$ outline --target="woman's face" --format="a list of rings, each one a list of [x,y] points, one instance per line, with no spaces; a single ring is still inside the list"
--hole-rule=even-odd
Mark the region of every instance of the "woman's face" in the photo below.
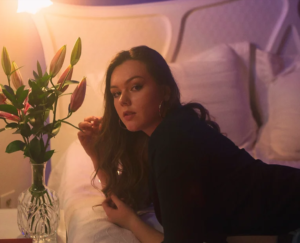
[[[150,136],[162,119],[159,114],[159,104],[163,101],[165,92],[162,86],[157,85],[157,84],[148,72],[144,63],[136,60],[128,60],[115,68],[112,74],[111,78],[110,91],[113,96],[115,108],[121,120],[129,131],[142,131]]]

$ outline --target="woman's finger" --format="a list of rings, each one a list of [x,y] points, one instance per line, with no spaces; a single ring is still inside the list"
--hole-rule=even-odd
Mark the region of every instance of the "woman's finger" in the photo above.
[[[101,117],[92,116],[84,118],[84,121],[89,122],[96,122],[97,121],[98,122],[102,120],[102,118]]]
[[[93,124],[88,122],[81,122],[77,125],[79,125],[79,127],[86,128],[91,128]]]
[[[94,126],[94,124],[86,122],[82,122],[78,124],[78,126],[81,130],[85,131],[89,131],[87,130],[94,132],[98,131],[99,129],[99,127]]]
[[[115,194],[111,194],[111,198],[112,200],[119,209],[119,205],[120,206],[124,205],[124,202],[121,201]]]

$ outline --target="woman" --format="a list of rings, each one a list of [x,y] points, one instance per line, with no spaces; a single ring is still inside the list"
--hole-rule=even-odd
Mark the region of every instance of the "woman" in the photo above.
[[[81,144],[94,163],[96,173],[102,183],[107,198],[102,204],[110,221],[130,230],[142,242],[218,242],[225,242],[228,235],[273,235],[284,234],[300,227],[300,170],[277,165],[268,165],[251,157],[244,149],[240,149],[220,132],[219,126],[211,120],[208,111],[197,102],[181,106],[179,90],[167,64],[159,53],[145,46],[140,46],[119,53],[111,62],[106,73],[105,108],[103,119],[94,117],[87,118],[78,126],[84,131],[78,133]],[[136,215],[135,211],[148,205],[152,200],[156,215],[164,228],[164,235],[146,224]]]

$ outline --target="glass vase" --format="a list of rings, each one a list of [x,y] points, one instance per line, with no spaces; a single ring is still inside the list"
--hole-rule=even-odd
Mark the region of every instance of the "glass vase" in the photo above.
[[[17,215],[17,221],[19,229],[24,236],[32,238],[38,241],[42,239],[52,238],[56,233],[59,223],[60,216],[59,201],[57,194],[46,186],[44,180],[45,171],[46,163],[40,164],[31,164],[32,170],[32,186],[20,194],[18,198]]]

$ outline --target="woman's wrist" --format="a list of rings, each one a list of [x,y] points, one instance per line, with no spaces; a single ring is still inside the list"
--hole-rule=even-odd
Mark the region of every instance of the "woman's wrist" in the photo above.
[[[143,223],[143,222],[139,217],[138,215],[134,213],[130,218],[128,222],[128,227],[127,229],[133,232],[135,228],[136,230],[137,226],[138,225],[139,225]]]
[[[160,243],[163,241],[164,237],[164,235],[160,232],[153,228],[149,225],[142,221],[139,216],[135,214],[129,221],[128,223],[128,227],[127,229],[131,231],[141,243]]]

